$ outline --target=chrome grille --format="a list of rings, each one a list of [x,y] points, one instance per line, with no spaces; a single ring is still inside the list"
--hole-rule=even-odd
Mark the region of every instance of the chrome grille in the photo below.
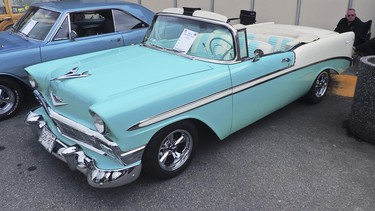
[[[97,145],[98,141],[95,137],[91,136],[88,135],[69,126],[59,121],[55,120],[53,121],[56,123],[57,127],[62,134],[74,140],[80,141],[95,147],[99,149],[101,148]]]

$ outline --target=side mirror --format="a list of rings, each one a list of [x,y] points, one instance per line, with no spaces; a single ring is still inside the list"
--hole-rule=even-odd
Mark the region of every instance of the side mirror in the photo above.
[[[78,36],[76,32],[76,31],[72,30],[69,34],[69,36],[71,40],[76,40],[74,39]]]
[[[260,60],[260,59],[264,54],[264,53],[261,49],[257,49],[254,51],[254,55],[253,62],[255,62],[259,60]]]

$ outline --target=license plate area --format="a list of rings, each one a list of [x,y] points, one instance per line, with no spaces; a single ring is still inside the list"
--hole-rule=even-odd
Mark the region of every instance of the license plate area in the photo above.
[[[47,151],[51,153],[55,144],[56,137],[47,127],[43,127],[43,128],[40,135],[38,140],[44,147]]]

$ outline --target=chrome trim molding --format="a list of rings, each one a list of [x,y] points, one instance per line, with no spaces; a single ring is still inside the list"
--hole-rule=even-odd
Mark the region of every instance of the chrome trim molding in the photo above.
[[[318,63],[336,59],[343,59],[347,60],[350,58],[344,57],[333,58],[327,59],[304,66],[297,69],[290,69],[291,65],[285,68],[280,70],[256,79],[240,84],[236,86],[231,89],[227,89],[213,94],[209,96],[199,99],[195,101],[170,110],[156,115],[152,117],[142,120],[134,125],[127,129],[128,131],[135,130],[140,128],[145,127],[150,125],[178,115],[197,108],[223,98],[243,91],[259,85],[265,82],[269,81],[296,71],[298,71],[307,67],[314,65]]]
[[[232,90],[231,89],[227,89],[227,90],[222,91],[206,97],[190,103],[186,104],[174,109],[165,112],[141,121],[135,125],[129,128],[128,131],[135,130],[155,123],[180,114],[194,109],[217,100],[223,98],[232,94]]]
[[[128,165],[134,162],[141,160],[145,146],[141,146],[138,148],[130,150],[134,153],[126,152],[122,151],[116,142],[111,141],[102,134],[78,123],[59,114],[50,108],[41,93],[34,89],[34,94],[40,102],[46,112],[52,120],[59,122],[68,126],[84,134],[93,138],[92,144],[90,143],[86,143],[82,140],[78,140],[63,133],[58,126],[56,127],[59,132],[59,134],[66,138],[99,154],[105,155],[110,157],[116,160],[124,165]]]
[[[50,98],[51,96],[52,103],[54,106],[58,106],[67,105],[67,103],[64,103],[61,98],[56,95],[51,91],[50,94]]]
[[[139,176],[141,172],[142,167],[140,159],[136,161],[129,165],[124,165],[123,168],[109,169],[102,169],[97,167],[95,160],[86,155],[82,148],[78,145],[68,146],[63,143],[58,139],[55,139],[55,143],[50,153],[58,158],[67,164],[72,171],[77,170],[81,172],[86,175],[87,179],[89,185],[96,188],[110,188],[124,185],[132,182],[136,180]],[[32,111],[30,111],[25,119],[25,123],[28,125],[39,135],[43,127],[48,127],[45,123],[45,121],[41,115],[37,114]],[[126,156],[130,156],[134,153],[141,152],[143,153],[144,146],[126,153],[122,153]]]
[[[110,147],[118,147],[118,145],[114,142],[111,141],[107,139],[100,133],[84,126],[63,116],[57,113],[50,108],[48,108],[48,112],[50,117],[65,124],[70,126],[70,127],[74,128],[79,131],[88,135],[88,136],[92,136],[98,139]]]
[[[220,25],[228,29],[231,33],[233,41],[233,47],[237,46],[239,45],[237,39],[237,30],[232,27],[231,25],[226,22],[210,19],[194,16],[185,16],[187,15],[172,13],[160,12],[159,11],[158,16],[175,16],[180,17],[185,19],[189,19],[198,20],[206,22],[213,24]],[[186,57],[193,60],[198,60],[219,64],[234,64],[239,62],[240,60],[238,54],[237,50],[235,50],[235,57],[231,60],[220,60],[210,59],[202,57],[193,56],[186,54],[178,54],[178,55]],[[173,53],[174,52],[168,51],[165,52]]]
[[[51,79],[50,81],[59,80],[69,79],[78,78],[87,77],[91,75],[87,73],[89,72],[87,71],[85,71],[81,73],[78,73],[79,68],[77,67],[73,68],[72,69],[72,70],[65,74],[65,75]]]

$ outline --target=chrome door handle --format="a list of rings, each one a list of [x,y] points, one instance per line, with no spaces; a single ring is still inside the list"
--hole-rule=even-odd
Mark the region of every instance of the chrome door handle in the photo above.
[[[283,60],[282,58],[282,63],[288,62],[289,64],[290,60],[289,58],[284,58]]]
[[[121,40],[121,38],[115,38],[117,39],[112,39],[109,41],[114,42],[120,42]]]

